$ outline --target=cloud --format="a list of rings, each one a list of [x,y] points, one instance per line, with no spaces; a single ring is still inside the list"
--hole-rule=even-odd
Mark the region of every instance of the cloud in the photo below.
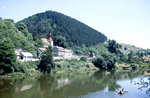
[[[1,7],[4,9],[7,7],[4,5]]]

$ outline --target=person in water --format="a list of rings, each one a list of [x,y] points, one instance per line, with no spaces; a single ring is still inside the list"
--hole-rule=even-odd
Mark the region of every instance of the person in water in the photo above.
[[[122,89],[117,93],[121,95],[126,92],[127,92],[124,88]]]

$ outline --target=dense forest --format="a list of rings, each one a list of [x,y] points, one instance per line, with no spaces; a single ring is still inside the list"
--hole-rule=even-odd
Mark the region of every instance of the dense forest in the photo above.
[[[102,33],[97,31],[86,25],[85,24],[78,21],[77,20],[63,14],[53,11],[45,11],[47,12],[37,14],[29,17],[17,23],[18,25],[21,22],[25,23],[29,31],[33,36],[33,37],[35,40],[40,38],[43,37],[48,38],[50,31],[52,34],[53,39],[54,37],[60,35],[66,38],[67,44],[70,46],[81,46],[83,43],[86,46],[91,46],[99,44],[97,43],[102,43],[106,41],[107,39],[107,37],[103,34]]]

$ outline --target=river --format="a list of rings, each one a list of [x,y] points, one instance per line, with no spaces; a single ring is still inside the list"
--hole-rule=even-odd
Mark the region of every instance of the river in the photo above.
[[[87,72],[83,73],[79,72],[66,73],[58,74],[44,75],[36,77],[26,77],[18,79],[16,79],[0,78],[0,98],[148,98],[150,97],[149,88],[150,88],[149,83],[150,85],[150,77],[148,76],[142,76],[143,72],[138,72],[134,71],[128,72],[121,72],[109,71],[111,72],[103,71],[100,71],[96,72]],[[119,95],[115,93],[118,92],[118,91],[123,88],[129,92],[124,93],[123,95]]]

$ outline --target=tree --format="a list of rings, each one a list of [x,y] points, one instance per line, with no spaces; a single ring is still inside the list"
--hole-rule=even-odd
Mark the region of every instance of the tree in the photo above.
[[[125,47],[124,50],[127,50],[129,48]]]
[[[37,39],[36,42],[36,47],[43,47],[44,43],[39,39]]]
[[[95,66],[101,69],[107,69],[107,65],[103,58],[101,57],[99,57],[95,59],[91,62],[95,65]]]
[[[87,60],[87,58],[85,57],[81,57],[80,60],[86,62]]]
[[[0,43],[0,70],[1,74],[10,73],[14,71],[14,67],[16,62],[16,55],[14,51],[14,46],[10,38],[5,39],[7,40],[1,40]]]
[[[128,58],[128,56],[123,54],[124,53],[120,54],[120,62],[123,61],[123,62],[127,62]]]
[[[50,45],[44,53],[41,59],[39,66],[38,66],[41,71],[41,72],[46,73],[50,73],[53,68],[54,68],[54,64],[52,52],[52,48]]]
[[[112,53],[118,54],[119,52],[120,47],[121,49],[121,45],[119,45],[115,40],[109,40],[108,43],[108,51]]]
[[[69,46],[67,44],[66,42],[66,38],[60,35],[57,35],[54,39],[54,44],[65,48]]]
[[[135,55],[133,51],[131,51],[128,55],[128,60],[130,63],[134,63],[134,55]]]
[[[105,53],[103,54],[99,57],[93,60],[92,63],[97,67],[101,69],[110,69],[115,68],[116,57],[112,54],[108,53]]]
[[[9,38],[11,39],[13,44],[14,44],[14,47],[18,49],[21,48],[24,50],[31,51],[33,51],[35,48],[34,42],[31,34],[29,33],[27,28],[25,24],[23,23],[19,23],[15,25],[13,21],[9,19],[3,19],[5,20],[0,19],[0,39]]]

